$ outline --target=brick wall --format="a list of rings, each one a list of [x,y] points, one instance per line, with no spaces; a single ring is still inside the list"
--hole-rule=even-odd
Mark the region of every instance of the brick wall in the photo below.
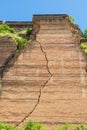
[[[51,128],[56,125],[58,125],[66,122],[73,123],[87,123],[86,117],[87,117],[87,88],[86,89],[87,81],[86,73],[85,69],[86,63],[85,57],[79,47],[80,37],[79,30],[73,25],[70,22],[67,15],[35,15],[33,19],[33,30],[32,35],[36,36],[34,41],[33,41],[24,48],[16,59],[15,63],[10,62],[6,65],[8,66],[4,73],[4,76],[2,80],[3,84],[2,87],[2,91],[0,107],[1,108],[0,113],[0,119],[4,121],[16,125],[14,126],[19,126],[28,120],[35,120],[41,123],[43,123]],[[9,65],[13,65],[9,70]]]

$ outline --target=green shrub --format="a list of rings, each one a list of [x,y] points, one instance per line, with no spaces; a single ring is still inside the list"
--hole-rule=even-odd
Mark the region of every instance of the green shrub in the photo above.
[[[19,37],[15,37],[14,39],[16,42],[16,46],[17,44],[18,49],[20,49],[26,45],[27,43],[27,39],[26,39]]]
[[[32,28],[28,28],[26,31],[26,35],[29,36],[31,34]]]
[[[75,20],[74,19],[72,16],[69,16],[69,19],[71,23],[74,23]]]
[[[1,122],[0,123],[0,130],[20,130],[11,126],[12,125],[5,124]]]
[[[69,130],[70,128],[70,124],[67,123],[61,126],[62,127],[55,129],[58,130]]]
[[[85,29],[82,35],[82,39],[87,39],[87,29]]]
[[[16,44],[18,49],[20,49],[26,45],[28,40],[29,40],[29,36],[32,30],[31,28],[25,29],[21,31],[18,33],[13,29],[15,28],[12,28],[5,24],[1,24],[3,25],[0,25],[0,37],[6,36],[10,36],[15,42]],[[24,34],[26,36],[24,38],[20,36],[20,34]]]
[[[37,123],[33,121],[30,121],[26,123],[24,127],[24,130],[48,130],[48,129],[44,127],[44,125]]]
[[[26,36],[27,29],[23,29],[22,31],[18,32],[18,35],[25,34]]]
[[[59,128],[55,129],[58,130],[87,130],[87,126],[83,125],[77,125],[69,124],[65,124]]]
[[[87,49],[87,42],[83,43],[81,43],[80,46],[82,49]]]
[[[87,130],[87,127],[84,125],[79,125],[75,127],[74,130]]]
[[[81,43],[80,46],[84,53],[85,54],[87,54],[87,42],[83,43]]]
[[[80,46],[84,53],[85,54],[87,54],[87,41],[86,43],[87,39],[87,30],[86,28],[82,34],[81,40],[85,41],[83,42],[85,43],[81,43]]]
[[[5,24],[1,24],[0,27],[0,33],[7,33],[5,32],[14,33],[15,32],[14,28],[12,28]]]
[[[24,126],[24,127],[19,128],[21,129],[17,128],[16,128],[10,125],[6,124],[2,122],[0,122],[0,130],[48,130],[46,127],[45,128],[43,124],[40,124],[36,122],[30,120],[30,121],[27,122]],[[79,124],[81,125],[76,125],[65,123],[67,124],[65,124],[55,130],[87,130],[87,126],[83,125]]]
[[[86,28],[82,34],[81,40],[87,40],[87,30]]]
[[[31,34],[32,28],[26,28],[28,29],[24,29],[17,34],[21,35],[19,34],[26,34],[24,35],[29,36]]]
[[[11,36],[12,38],[16,43],[17,47],[18,45],[21,46],[19,45],[24,46],[27,41],[28,40],[21,37],[16,34],[10,34],[10,38]]]

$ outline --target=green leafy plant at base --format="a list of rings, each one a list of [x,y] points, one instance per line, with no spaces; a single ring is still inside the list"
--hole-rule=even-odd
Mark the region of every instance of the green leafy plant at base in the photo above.
[[[0,130],[20,130],[20,129],[12,127],[11,125],[6,124],[2,122],[0,122]]]
[[[45,128],[43,124],[39,124],[39,123],[32,121],[30,121],[26,123],[24,127],[24,130],[47,130],[49,129]]]
[[[73,124],[75,125],[71,124],[65,123],[67,124],[62,125],[61,127],[56,129],[57,130],[87,130],[87,126],[83,125],[79,124],[81,125],[77,125]]]
[[[76,125],[74,128],[74,130],[87,130],[87,126],[83,125]]]
[[[29,40],[29,36],[32,30],[31,28],[29,29],[25,29],[18,33],[13,29],[15,28],[12,28],[5,24],[1,24],[3,25],[0,25],[0,37],[7,36],[11,37],[15,42],[17,46],[18,49],[20,49],[26,45],[28,40]],[[24,38],[19,35],[21,34],[25,34],[25,37]],[[26,31],[29,30],[28,32]]]
[[[0,122],[0,130],[49,130],[42,124],[38,123],[34,121],[31,121],[31,120],[27,122],[24,126],[20,128],[16,128],[10,125],[6,124],[2,122]],[[54,129],[55,130],[87,130],[87,126],[80,124],[79,125],[66,123],[66,124],[63,125],[58,128]]]
[[[65,124],[55,130],[69,130],[70,128],[70,124],[67,123]]]

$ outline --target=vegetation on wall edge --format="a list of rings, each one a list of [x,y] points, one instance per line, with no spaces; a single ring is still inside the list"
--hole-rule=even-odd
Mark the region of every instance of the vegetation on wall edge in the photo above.
[[[38,123],[34,121],[30,121],[32,120],[28,121],[28,122],[24,124],[24,126],[20,128],[16,128],[11,125],[3,123],[4,122],[0,122],[0,130],[50,130],[42,124]],[[56,128],[56,126],[53,127],[55,127],[54,130],[87,130],[87,126],[82,124],[76,125],[78,124],[71,124],[67,123],[62,125],[61,126]]]
[[[8,36],[12,38],[15,42],[17,46],[18,49],[20,49],[25,46],[26,46],[27,42],[28,44],[30,33],[31,35],[32,28],[23,29],[23,30],[19,32],[15,32],[17,31],[13,28],[12,28],[5,24],[1,24],[0,27],[0,37]]]

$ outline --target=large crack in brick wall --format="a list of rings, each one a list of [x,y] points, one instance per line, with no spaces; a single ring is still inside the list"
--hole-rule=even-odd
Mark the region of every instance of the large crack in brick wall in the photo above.
[[[45,58],[46,62],[46,66],[49,76],[49,78],[47,78],[46,82],[43,84],[39,91],[38,99],[37,102],[31,112],[28,113],[20,122],[21,123],[19,123],[14,127],[17,127],[24,123],[25,121],[26,123],[27,118],[31,117],[30,116],[35,110],[40,102],[40,100],[43,88],[46,86],[50,79],[51,79],[52,75],[49,69],[48,62],[49,62],[45,51],[44,51],[42,46],[40,42],[36,41],[36,43],[39,43],[39,46]]]
[[[38,15],[40,16],[34,16],[33,23],[34,23],[33,28],[32,37],[35,36],[34,41],[25,48],[18,57],[12,67],[4,72],[2,91],[1,101],[0,106],[1,109],[0,114],[0,119],[6,122],[13,124],[17,127],[23,125],[26,121],[30,120],[34,120],[44,124],[48,126],[52,129],[54,125],[62,124],[66,122],[73,123],[87,123],[86,116],[87,110],[85,109],[87,105],[87,89],[86,87],[87,83],[86,78],[87,78],[85,69],[86,61],[84,56],[78,45],[80,37],[77,29],[72,25],[66,15],[50,15],[44,16]],[[11,65],[11,63],[8,64]]]
[[[63,124],[67,122],[75,124],[84,123],[86,123],[86,108],[84,112],[83,106],[86,107],[86,98],[87,98],[86,94],[87,90],[86,85],[87,83],[86,78],[86,70],[85,72],[86,61],[84,56],[78,44],[79,44],[79,38],[80,40],[79,34],[76,34],[76,32],[75,27],[73,30],[72,27],[67,20],[68,19],[57,20],[53,19],[49,20],[51,18],[45,17],[45,20],[40,20],[38,23],[38,20],[35,21],[37,25],[40,24],[39,30],[36,36],[36,40],[41,44],[41,46],[45,53],[48,61],[48,66],[52,77],[51,77],[49,81],[46,85],[42,90],[42,95],[41,93],[40,101],[34,112],[31,114],[27,120],[32,119],[30,120],[35,120],[48,126],[52,129],[56,125]],[[39,15],[37,18],[38,19]]]
[[[37,106],[39,102],[41,94],[42,89],[47,83],[49,79],[50,75],[49,71],[48,70],[48,63],[46,58],[39,43],[34,41],[32,44],[27,47],[26,48],[19,56],[17,60],[14,64],[9,71],[7,69],[2,80],[3,83],[2,90],[1,102],[0,107],[3,108],[5,104],[7,110],[1,109],[0,115],[1,120],[3,120],[6,122],[15,124],[15,126],[19,126],[19,124],[23,123],[33,112]],[[11,64],[12,63],[8,64],[11,65]],[[25,63],[26,61],[26,65]],[[37,57],[39,58],[36,58]]]

